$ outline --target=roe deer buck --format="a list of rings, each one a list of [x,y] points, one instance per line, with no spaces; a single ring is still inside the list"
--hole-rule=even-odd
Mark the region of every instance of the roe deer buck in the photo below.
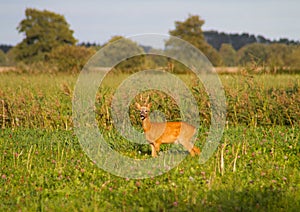
[[[159,152],[160,146],[161,144],[165,144],[180,143],[189,151],[192,156],[200,154],[200,150],[192,144],[190,140],[196,132],[195,127],[184,122],[151,122],[149,116],[150,109],[151,105],[148,101],[149,97],[148,97],[144,106],[142,106],[138,103],[135,103],[136,108],[140,111],[140,116],[142,121],[142,125],[147,141],[151,144],[152,157],[157,157],[157,152]]]

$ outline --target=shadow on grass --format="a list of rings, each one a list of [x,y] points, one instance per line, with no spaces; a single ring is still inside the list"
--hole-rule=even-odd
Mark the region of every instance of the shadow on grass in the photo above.
[[[263,190],[255,190],[233,191],[223,191],[221,190],[208,192],[205,198],[201,201],[201,205],[199,205],[198,209],[205,209],[205,211],[300,211],[300,203],[299,190],[297,197],[296,191],[276,190],[271,189],[273,188],[267,188]],[[196,204],[192,209],[194,210],[198,208]]]

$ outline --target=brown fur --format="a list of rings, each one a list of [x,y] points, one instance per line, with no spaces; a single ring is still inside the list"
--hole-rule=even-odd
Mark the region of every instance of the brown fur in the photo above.
[[[145,135],[148,142],[150,143],[153,157],[157,157],[157,152],[159,152],[161,144],[165,144],[180,143],[189,151],[192,156],[200,154],[200,150],[191,143],[190,141],[193,136],[196,132],[195,127],[185,122],[165,122],[167,123],[159,122],[151,122],[149,117],[149,113],[151,104],[146,104],[145,106],[141,106],[137,102],[135,105],[140,112],[142,120],[142,124]]]

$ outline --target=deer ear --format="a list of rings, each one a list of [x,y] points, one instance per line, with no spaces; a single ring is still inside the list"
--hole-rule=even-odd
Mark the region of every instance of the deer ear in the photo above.
[[[135,103],[136,108],[139,110],[141,109],[141,107],[139,103]]]
[[[150,103],[148,103],[147,106],[149,108],[151,108],[152,104]]]

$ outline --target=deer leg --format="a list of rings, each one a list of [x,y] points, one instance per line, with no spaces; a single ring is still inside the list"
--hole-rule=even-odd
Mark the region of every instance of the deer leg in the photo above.
[[[201,154],[200,153],[200,149],[195,146],[192,148],[192,151],[197,155]]]
[[[159,152],[160,148],[160,143],[156,143],[155,148],[156,152]]]
[[[193,155],[192,151],[193,152],[192,150],[193,146],[191,145],[192,144],[187,141],[178,141],[191,153],[189,154]]]
[[[196,155],[200,155],[201,152],[202,151],[198,148],[193,144],[192,143],[193,147],[192,150]]]
[[[183,140],[185,141],[180,141],[181,144],[188,150],[191,155],[191,156],[195,156],[196,153],[197,155],[200,154],[200,150],[191,143],[190,144],[189,140]]]
[[[156,151],[155,144],[153,143],[149,144],[151,145],[151,151],[152,157],[157,157],[157,152]]]

